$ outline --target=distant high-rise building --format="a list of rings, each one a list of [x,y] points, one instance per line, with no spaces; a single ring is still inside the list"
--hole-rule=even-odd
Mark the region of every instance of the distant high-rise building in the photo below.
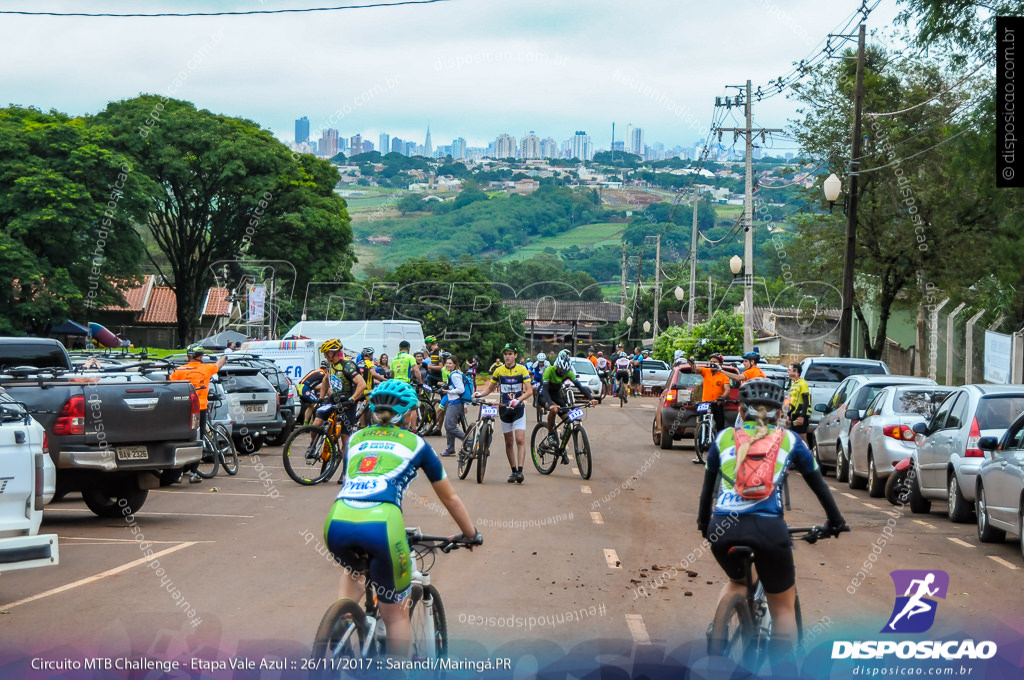
[[[301,144],[309,141],[309,135],[310,127],[308,117],[304,116],[303,117],[295,121],[295,144]]]
[[[559,156],[558,149],[558,144],[556,140],[550,137],[541,141],[541,158],[556,158]]]
[[[467,156],[466,140],[463,138],[456,138],[451,145],[451,154],[454,159],[465,159]]]
[[[495,143],[495,157],[500,159],[516,157],[516,139],[510,135],[504,133],[497,136]]]
[[[435,151],[434,157],[439,159],[443,159],[448,156],[452,153],[452,145],[439,145]]]
[[[396,137],[392,139],[390,145],[390,151],[394,153],[405,154],[406,151],[405,146],[405,142],[400,138]],[[382,153],[384,153],[384,147],[381,148]]]
[[[349,144],[350,156],[354,156],[362,153],[362,138],[360,134],[356,134],[349,138]]]
[[[433,157],[433,148],[431,140],[430,129],[428,124],[425,141],[423,149],[423,155],[429,158]]]
[[[629,143],[629,152],[643,157],[645,152],[644,136],[642,128],[631,128],[628,139]]]
[[[324,129],[318,145],[318,155],[331,158],[338,154],[339,150],[339,131],[335,129]]]
[[[625,151],[624,141],[614,141],[612,144],[612,151],[616,151],[621,152]]]
[[[361,148],[361,153],[369,153],[374,151],[374,144],[368,140],[363,140]]]
[[[416,143],[408,140],[405,144],[405,149],[404,153],[406,156],[423,155],[419,147]]]
[[[589,135],[584,131],[576,131],[574,135],[570,140],[570,157],[585,161],[593,160],[594,151],[593,144]]]
[[[523,137],[520,148],[520,157],[523,159],[538,159],[542,157],[541,148],[541,140],[532,130],[530,133]]]
[[[379,137],[379,150],[382,155],[388,153],[390,146],[390,135],[387,133],[381,133]]]

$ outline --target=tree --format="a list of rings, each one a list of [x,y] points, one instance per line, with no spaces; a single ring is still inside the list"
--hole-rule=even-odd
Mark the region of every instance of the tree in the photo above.
[[[692,332],[687,327],[679,326],[669,328],[656,339],[652,355],[657,358],[672,364],[675,349],[682,350],[686,357],[693,356],[703,360],[714,354],[737,354],[741,351],[743,343],[743,316],[724,312],[716,312],[707,322],[694,325]]]
[[[508,290],[531,299],[550,296],[558,300],[572,300],[601,301],[603,297],[595,279],[585,272],[569,270],[566,263],[553,254],[543,253],[527,259],[502,263],[485,263],[480,269],[490,280],[506,284]]]
[[[111,284],[110,279],[128,280],[137,274],[143,250],[133,230],[133,221],[143,219],[147,206],[148,181],[127,155],[115,149],[108,131],[88,126],[84,120],[52,111],[46,114],[34,109],[13,107],[0,110],[0,257],[0,278],[8,282],[0,296],[0,334],[44,333],[70,316],[82,320],[89,308],[122,301]]]
[[[413,194],[404,197],[397,202],[396,207],[404,217],[407,213],[423,211],[425,208],[423,197]]]
[[[178,310],[178,343],[185,344],[192,340],[202,294],[211,281],[209,267],[212,262],[257,256],[294,260],[300,272],[297,286],[312,278],[347,279],[354,259],[351,230],[343,201],[332,192],[338,180],[338,170],[325,161],[291,152],[268,132],[249,121],[197,110],[191,103],[152,95],[145,95],[111,104],[93,120],[112,129],[118,148],[134,157],[137,171],[149,177],[157,189],[149,193],[151,207],[145,223],[167,261]],[[165,268],[150,256],[151,263],[162,273]]]

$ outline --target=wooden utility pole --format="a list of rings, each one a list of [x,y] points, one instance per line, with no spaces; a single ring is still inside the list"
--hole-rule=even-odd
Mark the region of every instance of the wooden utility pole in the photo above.
[[[694,197],[691,241],[690,252],[690,273],[689,296],[688,324],[691,330],[694,325],[695,303],[697,250],[698,228],[698,198],[699,194],[695,185],[694,190]]]
[[[856,239],[858,200],[859,169],[861,154],[861,113],[864,92],[863,81],[866,25],[862,22],[859,27],[852,136],[852,145],[849,178],[849,185],[842,293],[842,308],[840,322],[839,356],[848,358],[851,354]]]
[[[621,279],[621,290],[620,303],[623,308],[625,307],[626,299],[627,295],[626,290],[626,245],[624,241],[622,247],[622,256]]]

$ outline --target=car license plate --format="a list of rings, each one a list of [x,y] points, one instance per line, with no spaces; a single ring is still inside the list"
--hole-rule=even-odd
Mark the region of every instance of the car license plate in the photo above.
[[[148,460],[148,448],[144,446],[127,446],[125,447],[116,447],[116,456],[118,460]]]
[[[498,410],[497,406],[490,405],[486,405],[481,407],[480,415],[483,419],[483,417],[492,417],[497,416]]]
[[[698,404],[696,410],[699,413],[703,413],[708,411],[710,407],[710,402],[703,402]]]
[[[244,407],[246,413],[263,413],[264,409],[263,405],[248,405]]]
[[[579,408],[575,408],[568,412],[567,416],[567,420],[572,421],[577,420],[583,417],[583,410]]]

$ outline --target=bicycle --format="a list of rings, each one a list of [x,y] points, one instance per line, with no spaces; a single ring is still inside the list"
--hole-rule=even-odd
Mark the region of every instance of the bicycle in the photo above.
[[[420,397],[417,413],[418,417],[416,434],[422,437],[440,433],[441,429],[441,425],[436,418],[436,408],[439,402],[437,397],[438,392],[428,387],[420,385],[416,387]]]
[[[697,404],[696,409],[698,420],[696,431],[694,437],[694,446],[696,453],[696,457],[693,462],[700,464],[705,464],[705,455],[709,450],[715,439],[716,433],[716,428],[714,419],[714,415],[711,409],[712,401],[704,401]]]
[[[573,443],[574,457],[582,479],[590,479],[592,471],[592,455],[588,437],[581,423],[584,413],[583,409],[591,407],[589,402],[577,407],[575,403],[575,395],[571,387],[562,386],[566,404],[564,415],[561,407],[559,414],[561,418],[553,430],[549,433],[546,422],[538,422],[531,435],[531,456],[537,471],[548,476],[560,462],[566,466],[569,462],[566,453],[566,448],[571,438]],[[553,434],[560,444],[552,450],[546,441],[548,434]]]
[[[620,403],[620,408],[624,406],[628,401],[629,386],[628,379],[626,379],[616,376],[617,387],[615,388],[615,392],[619,399]]]
[[[746,583],[746,595],[737,594],[719,603],[712,623],[707,632],[708,654],[727,657],[754,673],[765,659],[772,634],[772,621],[765,592],[759,580],[753,578],[752,568],[756,557],[751,547],[738,545],[731,547],[729,553],[744,557],[744,572]],[[804,534],[800,538],[812,544],[818,540],[830,536],[823,526],[789,527],[790,536]],[[797,645],[801,644],[803,639],[802,617],[798,593],[795,604],[797,631]]]
[[[465,479],[469,474],[473,461],[477,460],[477,483],[483,483],[493,432],[493,422],[498,413],[498,406],[479,400],[473,400],[471,405],[479,405],[480,409],[477,421],[469,429],[465,430],[466,436],[458,454],[458,475],[460,479]]]
[[[364,553],[360,558],[360,568],[356,572],[366,577],[364,606],[350,599],[340,599],[328,608],[321,621],[316,634],[311,657],[318,666],[313,669],[328,672],[368,670],[377,666],[353,661],[380,658],[386,653],[386,631],[378,606],[377,594],[367,574],[369,556]],[[435,563],[437,549],[446,554],[455,549],[468,548],[482,544],[472,540],[456,541],[446,537],[421,535],[418,528],[406,528],[406,535],[417,564],[412,573],[409,613],[412,624],[412,659],[430,659],[445,657],[448,651],[448,633],[445,612],[439,592],[430,582],[429,573]]]
[[[238,454],[234,446],[230,435],[222,424],[215,424],[206,428],[202,435],[203,449],[202,457],[196,467],[196,474],[205,479],[210,479],[216,476],[218,469],[222,466],[227,474],[232,476],[237,474],[239,470],[239,463]]]
[[[283,461],[286,472],[294,481],[302,485],[312,486],[330,478],[342,463],[345,453],[338,442],[342,432],[342,424],[338,419],[339,410],[335,408],[321,426],[308,425],[294,430],[283,447]],[[346,473],[342,469],[342,477]]]

